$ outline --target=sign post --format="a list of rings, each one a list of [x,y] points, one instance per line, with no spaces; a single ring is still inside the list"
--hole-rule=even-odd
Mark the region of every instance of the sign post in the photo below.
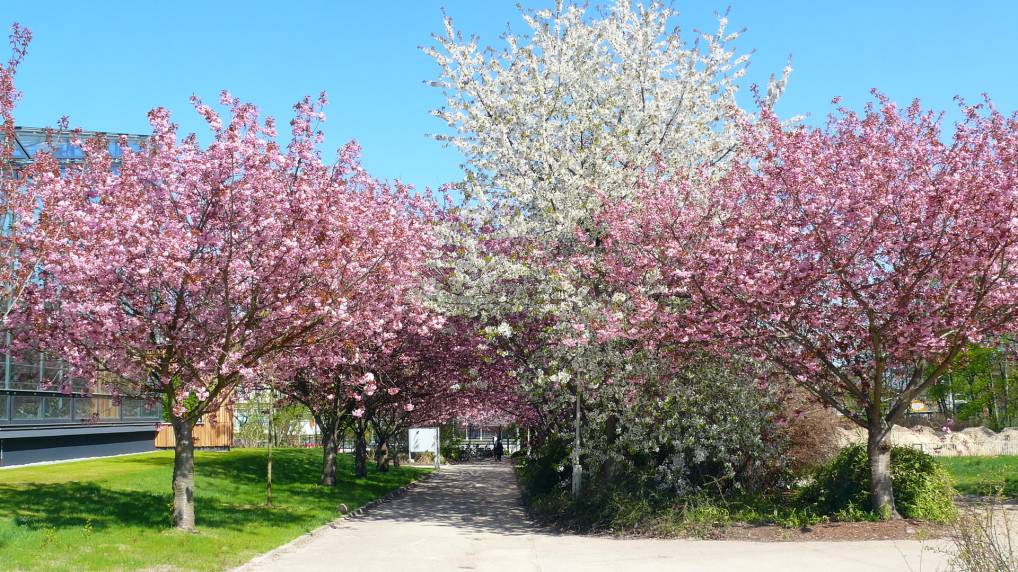
[[[426,428],[409,428],[409,453],[420,452],[420,453],[427,452],[432,453],[434,457],[434,465],[437,470],[440,466],[439,456],[440,454],[440,431],[438,427],[430,427]]]

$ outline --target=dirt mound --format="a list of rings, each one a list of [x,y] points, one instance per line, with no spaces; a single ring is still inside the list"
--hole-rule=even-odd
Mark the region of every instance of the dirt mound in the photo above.
[[[955,456],[999,455],[1018,455],[1018,428],[1006,428],[998,434],[985,427],[971,427],[958,432],[943,432],[925,426],[912,429],[895,425],[887,437],[893,445],[915,447],[934,455]],[[858,427],[847,429],[838,427],[835,432],[839,446],[866,443],[866,431]]]
[[[961,433],[974,440],[984,440],[995,439],[998,434],[985,427],[979,426],[981,427],[972,427],[964,429],[959,433]]]

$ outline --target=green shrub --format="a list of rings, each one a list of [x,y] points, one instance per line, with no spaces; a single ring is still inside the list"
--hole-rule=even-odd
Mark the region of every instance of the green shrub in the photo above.
[[[568,458],[569,448],[563,440],[556,438],[551,438],[540,448],[532,458],[517,458],[517,470],[519,479],[523,487],[523,491],[526,496],[538,496],[546,494],[568,481],[571,477],[571,465]]]
[[[534,517],[572,530],[663,536],[718,537],[734,522],[769,524],[799,529],[830,521],[878,521],[881,516],[870,511],[868,458],[864,447],[856,446],[842,450],[835,459],[818,470],[812,483],[796,493],[731,491],[727,494],[704,490],[686,495],[652,486],[653,479],[635,469],[625,471],[608,483],[596,478],[585,479],[583,495],[578,499],[571,498],[569,491],[571,467],[565,442],[550,440],[531,457],[518,459],[516,463],[519,479],[528,505]],[[891,460],[896,504],[902,516],[933,522],[948,522],[958,514],[953,503],[955,493],[949,475],[932,456],[912,448],[892,448]]]
[[[943,523],[954,519],[957,513],[953,500],[956,495],[950,476],[932,456],[917,449],[906,447],[893,447],[891,453],[891,476],[893,481],[895,504],[898,511],[903,517]],[[866,448],[862,445],[853,445],[842,450],[835,459],[817,472],[813,481],[802,490],[798,498],[799,504],[818,514],[830,516],[837,520],[869,520],[877,517],[870,510],[870,496],[869,491],[870,475]]]

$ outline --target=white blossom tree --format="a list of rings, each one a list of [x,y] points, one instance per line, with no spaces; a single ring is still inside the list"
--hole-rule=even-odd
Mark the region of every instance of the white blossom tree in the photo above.
[[[690,42],[673,24],[676,12],[658,3],[634,7],[630,1],[620,0],[597,11],[559,1],[553,10],[523,11],[528,34],[504,34],[505,49],[480,48],[478,38],[464,38],[446,17],[444,35],[435,35],[437,45],[424,49],[441,67],[441,79],[432,83],[443,90],[447,104],[433,113],[451,128],[451,134],[435,136],[463,154],[465,176],[458,188],[465,198],[458,226],[446,228],[446,240],[455,245],[459,255],[451,262],[444,302],[460,311],[473,312],[497,325],[525,318],[528,332],[542,332],[541,350],[528,353],[527,378],[546,403],[551,384],[560,405],[576,402],[577,436],[580,422],[579,397],[590,399],[619,387],[613,380],[633,374],[625,350],[592,334],[621,296],[606,287],[598,260],[601,233],[596,216],[606,200],[626,200],[642,179],[658,170],[700,172],[713,179],[739,154],[736,131],[739,122],[753,118],[735,101],[750,58],[731,47],[739,33],[729,32],[727,16],[720,17],[715,33],[697,33]],[[790,68],[771,80],[762,97],[769,105],[782,93]],[[574,467],[579,463],[578,442],[574,448]]]

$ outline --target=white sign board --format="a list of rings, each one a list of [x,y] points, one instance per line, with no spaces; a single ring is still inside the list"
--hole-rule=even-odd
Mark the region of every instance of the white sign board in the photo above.
[[[411,428],[409,431],[409,450],[411,453],[418,452],[437,452],[438,448],[439,435],[438,428]]]

